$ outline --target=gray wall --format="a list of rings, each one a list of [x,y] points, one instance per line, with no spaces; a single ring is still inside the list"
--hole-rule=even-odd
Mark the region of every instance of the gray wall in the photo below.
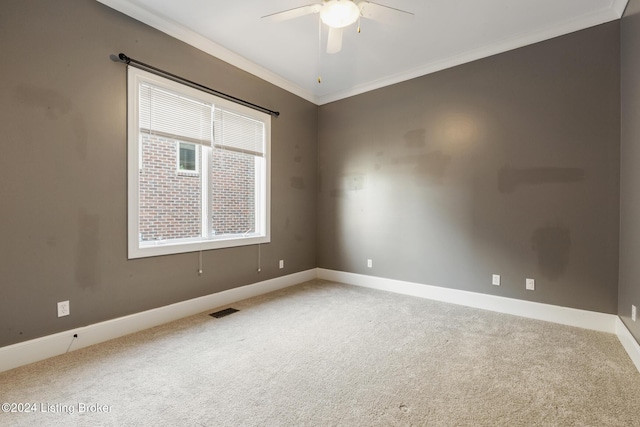
[[[478,292],[609,313],[617,313],[619,202],[619,83],[619,25],[616,21],[319,107],[318,267]],[[502,274],[502,287],[491,286],[491,273]],[[536,291],[525,291],[526,277],[536,279]],[[368,258],[373,259],[373,269],[365,266]]]
[[[316,178],[317,106],[142,24],[92,0],[59,0],[55,1],[3,0],[0,4],[0,94],[0,118],[2,130],[2,153],[0,157],[0,239],[0,342],[2,346],[279,276],[316,267]],[[110,61],[109,56],[120,52],[239,97],[281,111],[281,117],[272,121],[272,243],[262,246],[262,272],[257,274],[257,246],[203,252],[204,274],[198,278],[198,253],[192,253],[127,261],[126,218],[126,66]],[[71,316],[57,319],[56,301],[70,300]],[[285,270],[278,270],[278,259],[285,259]]]
[[[631,317],[631,305],[634,304],[640,311],[640,263],[638,259],[640,252],[640,89],[640,0],[630,0],[621,23],[621,191],[620,273],[618,314],[636,339],[640,342],[640,321],[632,322]]]
[[[620,104],[619,22],[610,23],[323,106],[316,106],[91,0],[6,0],[0,3],[0,49],[5,59],[0,62],[0,118],[4,134],[0,159],[0,227],[0,346],[86,325],[318,266],[611,313],[617,313]],[[126,107],[125,67],[109,60],[109,55],[121,52],[283,113],[273,121],[272,244],[262,246],[262,272],[258,275],[256,246],[203,252],[204,276],[197,277],[198,253],[132,260],[126,258]],[[640,98],[637,85],[638,37],[638,0],[632,0],[622,25],[623,95],[622,229],[620,279],[620,314],[628,325],[629,301],[640,301],[635,254],[639,203],[636,176],[640,153],[630,144],[640,130],[629,118]],[[70,299],[72,316],[57,319],[55,303]],[[524,291],[524,277],[536,278],[536,292]],[[502,274],[502,287],[490,286],[491,273]],[[277,270],[277,259],[286,259],[286,270]],[[366,258],[374,259],[373,269],[366,268]]]

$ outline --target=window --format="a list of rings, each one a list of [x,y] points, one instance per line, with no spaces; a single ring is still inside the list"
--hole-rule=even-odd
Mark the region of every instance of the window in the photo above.
[[[178,172],[183,173],[198,173],[197,165],[198,161],[197,157],[197,153],[198,153],[196,144],[181,142],[177,142],[177,150]]]
[[[129,66],[128,73],[128,235],[129,258],[136,258],[270,242],[269,214],[270,202],[270,116],[212,95]]]

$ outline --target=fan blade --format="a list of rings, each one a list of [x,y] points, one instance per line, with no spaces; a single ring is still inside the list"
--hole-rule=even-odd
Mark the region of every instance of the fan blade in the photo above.
[[[271,21],[278,22],[288,20],[315,13],[319,13],[322,7],[322,3],[317,3],[286,10],[267,15],[261,17],[261,19],[266,19]]]
[[[329,29],[327,45],[327,53],[331,54],[336,53],[340,51],[342,47],[342,42],[343,28],[338,28],[330,27]]]
[[[374,20],[380,22],[390,24],[401,22],[414,17],[413,13],[403,10],[368,1],[359,1],[357,4],[361,11],[361,16],[365,18]]]

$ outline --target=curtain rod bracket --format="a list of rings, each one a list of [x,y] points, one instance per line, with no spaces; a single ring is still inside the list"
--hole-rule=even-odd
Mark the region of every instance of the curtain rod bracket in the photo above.
[[[117,58],[124,63],[172,80],[215,95],[225,99],[236,103],[268,114],[274,117],[279,117],[280,113],[239,98],[235,97],[200,84],[152,66],[129,57],[123,53],[119,53]],[[111,57],[115,60],[113,54]]]

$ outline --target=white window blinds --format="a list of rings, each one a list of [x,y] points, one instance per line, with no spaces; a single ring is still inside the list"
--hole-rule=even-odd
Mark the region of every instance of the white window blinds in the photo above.
[[[212,143],[212,105],[147,84],[140,84],[140,131],[142,132],[183,141],[209,145]]]
[[[245,116],[223,108],[216,107],[214,117],[215,117],[214,128],[214,147],[264,157],[265,149],[265,127],[264,122]]]
[[[265,127],[264,122],[251,118],[228,109],[216,106],[148,84],[144,83],[140,87],[140,128],[141,132],[198,144],[212,145],[217,148],[263,157],[265,153]]]

